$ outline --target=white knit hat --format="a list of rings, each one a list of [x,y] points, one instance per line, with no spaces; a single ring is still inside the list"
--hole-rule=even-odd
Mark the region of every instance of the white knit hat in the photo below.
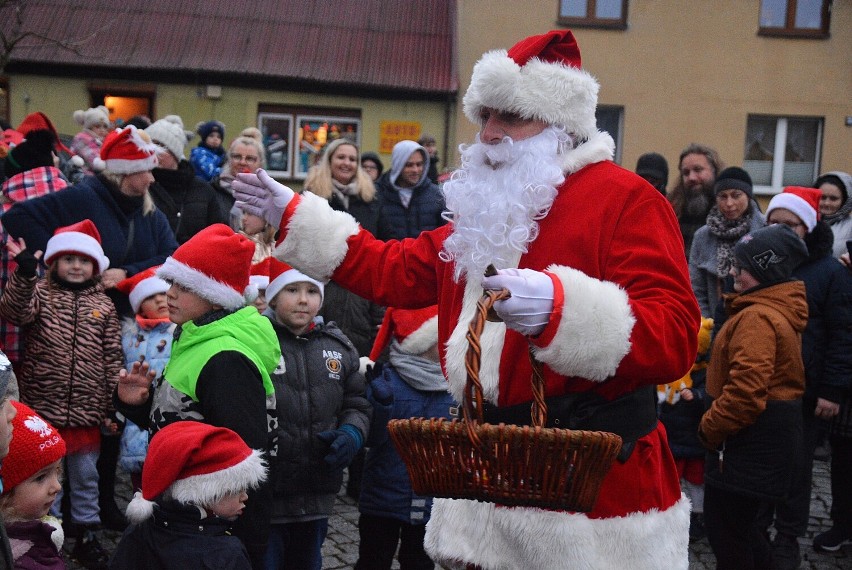
[[[153,501],[162,495],[183,504],[193,504],[199,506],[208,506],[229,495],[255,488],[266,479],[267,471],[260,451],[249,448],[235,432],[229,429],[194,421],[185,420],[172,423],[161,429],[152,437],[147,453],[142,479],[142,490],[136,494],[126,508],[127,519],[134,523],[142,522],[153,514]]]
[[[90,129],[95,126],[101,124],[108,126],[110,125],[109,112],[108,108],[102,105],[84,110],[78,110],[73,113],[73,117],[75,121],[86,129]]]
[[[182,119],[176,115],[168,115],[156,121],[144,130],[155,144],[159,144],[166,148],[177,160],[185,160],[184,149],[187,143],[195,134],[191,131],[185,131]]]
[[[104,271],[109,267],[110,262],[103,252],[100,235],[95,225],[91,220],[86,219],[77,223],[57,229],[52,237],[48,240],[44,254],[44,262],[49,265],[59,256],[63,254],[74,254],[87,256],[93,260],[97,269],[96,274]]]
[[[599,85],[593,76],[581,69],[580,51],[570,30],[558,30],[524,39],[508,50],[497,50],[486,53],[474,66],[470,85],[463,99],[464,113],[474,124],[481,124],[480,111],[486,107],[517,114],[526,119],[539,119],[550,125],[562,125],[583,140],[598,132],[595,114]]]
[[[284,287],[290,284],[300,282],[307,282],[316,285],[319,289],[321,297],[324,297],[324,283],[321,282],[306,275],[286,264],[274,258],[271,258],[269,272],[270,282],[266,289],[265,296],[267,301],[271,301]]]

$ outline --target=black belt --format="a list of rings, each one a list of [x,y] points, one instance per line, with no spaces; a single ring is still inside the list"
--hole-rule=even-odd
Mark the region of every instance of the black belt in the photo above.
[[[547,412],[547,421],[545,427],[578,430],[603,431],[617,434],[622,437],[623,443],[618,459],[623,463],[629,458],[637,440],[654,430],[657,425],[657,405],[656,386],[644,386],[610,401],[597,394],[589,392],[572,393],[556,397],[546,398]],[[498,407],[486,401],[483,405],[483,421],[492,424],[531,425],[531,402],[505,407]]]

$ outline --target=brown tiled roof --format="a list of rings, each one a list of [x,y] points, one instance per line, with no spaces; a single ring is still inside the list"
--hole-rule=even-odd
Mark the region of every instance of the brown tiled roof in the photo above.
[[[22,3],[23,29],[71,43],[73,51],[30,36],[14,49],[9,70],[19,72],[44,67],[106,71],[120,71],[157,80],[157,74],[193,80],[246,78],[256,83],[338,87],[440,96],[457,92],[455,33],[456,0],[242,0],[28,0]],[[11,24],[8,7],[0,12],[0,28],[8,36]]]

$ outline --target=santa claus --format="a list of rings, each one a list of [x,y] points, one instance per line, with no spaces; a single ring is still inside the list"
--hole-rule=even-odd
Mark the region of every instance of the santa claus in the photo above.
[[[416,308],[438,303],[442,366],[454,396],[461,400],[465,377],[466,330],[484,288],[507,288],[513,296],[494,307],[504,322],[488,322],[483,332],[481,382],[490,404],[487,421],[529,422],[530,382],[529,345],[544,368],[550,425],[618,432],[625,442],[617,461],[605,477],[598,500],[590,513],[551,511],[464,500],[436,499],[426,536],[426,549],[435,560],[451,568],[688,568],[689,503],[682,495],[664,430],[656,421],[654,387],[683,376],[695,359],[699,312],[690,286],[679,227],[667,200],[644,180],[611,162],[614,145],[610,135],[596,130],[597,81],[581,68],[579,49],[570,31],[561,30],[525,39],[510,49],[489,52],[477,63],[463,104],[466,116],[481,127],[475,143],[463,148],[461,166],[444,188],[450,224],[405,241],[378,242],[346,213],[330,210],[326,201],[309,194],[296,195],[263,172],[239,176],[233,187],[242,209],[261,215],[281,229],[276,256],[317,279],[332,279],[358,294],[386,306]],[[498,269],[497,275],[483,277],[489,263]]]

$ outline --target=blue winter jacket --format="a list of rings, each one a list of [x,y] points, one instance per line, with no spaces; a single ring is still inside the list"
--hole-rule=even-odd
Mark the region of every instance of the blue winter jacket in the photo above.
[[[197,146],[191,150],[189,161],[198,177],[207,182],[211,181],[221,173],[221,168],[225,160],[224,150],[220,148],[221,153],[202,146]]]
[[[18,203],[2,216],[2,226],[13,236],[25,239],[28,249],[32,251],[43,250],[56,229],[89,219],[94,223],[100,235],[104,254],[110,259],[110,268],[121,268],[127,272],[128,277],[150,267],[161,264],[178,248],[175,238],[166,218],[158,209],[144,216],[141,205],[128,215],[123,212],[107,187],[105,179],[95,176],[88,176],[77,184],[61,191]]]
[[[369,515],[396,519],[412,525],[423,525],[429,521],[432,507],[432,498],[418,495],[413,492],[406,467],[396,450],[387,430],[387,420],[420,417],[451,418],[456,403],[447,391],[423,391],[414,389],[402,379],[390,363],[383,365],[382,372],[385,380],[390,383],[394,397],[390,415],[375,413],[367,444],[369,448],[365,462],[359,506],[360,512]]]

